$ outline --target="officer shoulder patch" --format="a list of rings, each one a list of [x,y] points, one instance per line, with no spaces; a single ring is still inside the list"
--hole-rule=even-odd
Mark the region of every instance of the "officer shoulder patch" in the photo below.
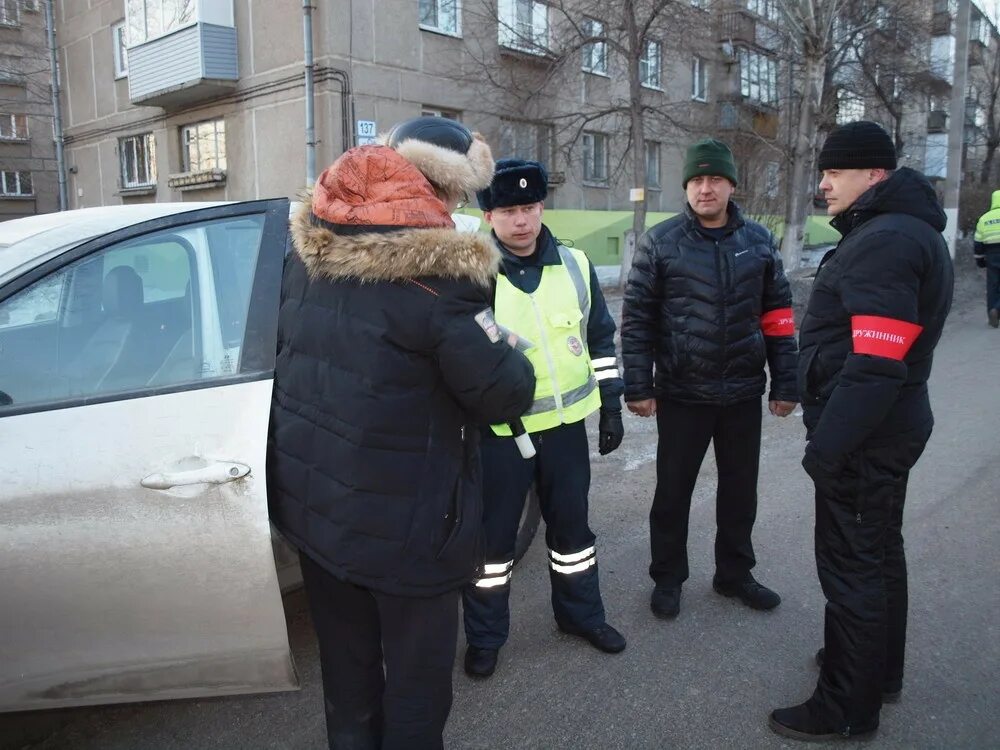
[[[492,343],[498,343],[502,337],[498,326],[495,320],[492,308],[487,308],[474,316],[476,323],[480,326]]]

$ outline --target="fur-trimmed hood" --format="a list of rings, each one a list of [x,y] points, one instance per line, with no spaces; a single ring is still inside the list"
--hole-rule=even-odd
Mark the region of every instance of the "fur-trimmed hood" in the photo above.
[[[364,282],[393,281],[432,276],[456,279],[468,279],[483,287],[488,287],[496,276],[500,255],[489,237],[478,233],[460,233],[451,228],[403,228],[393,231],[343,234],[314,220],[311,208],[311,195],[306,194],[291,220],[290,225],[295,249],[311,276],[332,279],[356,279]]]

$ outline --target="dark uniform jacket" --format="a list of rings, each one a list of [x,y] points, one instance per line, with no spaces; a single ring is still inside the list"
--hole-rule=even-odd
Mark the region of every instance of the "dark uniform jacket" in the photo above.
[[[791,291],[772,235],[764,226],[744,218],[735,203],[729,203],[729,220],[720,240],[704,230],[688,206],[684,212],[650,229],[639,241],[625,292],[622,326],[622,342],[626,402],[660,397],[695,405],[729,405],[761,396],[766,388],[765,362],[771,373],[771,400],[796,401],[796,343],[794,335]]]
[[[544,266],[557,266],[562,264],[557,245],[557,241],[546,226],[542,224],[542,229],[537,241],[536,250],[531,256],[523,257],[515,255],[505,248],[493,233],[493,239],[502,256],[500,271],[519,290],[529,295],[539,287]],[[615,338],[616,326],[608,308],[593,264],[589,264],[591,303],[587,327],[587,343],[591,359],[616,358]],[[599,382],[602,408],[614,411],[621,411],[621,398],[624,388],[622,378],[604,378]]]
[[[859,197],[854,205],[831,222],[843,236],[838,246],[823,259],[801,327],[799,378],[805,421],[810,437],[807,458],[831,470],[867,440],[895,440],[904,435],[929,430],[932,419],[926,383],[931,370],[932,356],[952,301],[953,269],[946,244],[941,235],[946,219],[930,183],[919,173],[904,167]]]
[[[312,223],[308,204],[293,221],[295,252],[288,258],[282,285],[277,358],[268,455],[269,504],[272,521],[298,548],[340,579],[393,595],[430,596],[459,588],[476,574],[481,544],[482,494],[478,423],[507,421],[520,415],[531,405],[535,382],[529,361],[500,339],[489,311],[489,289],[499,258],[488,238],[447,229],[405,229],[396,232],[343,235]]]

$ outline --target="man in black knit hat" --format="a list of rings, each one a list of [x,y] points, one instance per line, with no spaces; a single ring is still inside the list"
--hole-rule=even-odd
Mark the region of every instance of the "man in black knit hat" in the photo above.
[[[953,269],[942,234],[947,219],[926,177],[908,168],[896,169],[895,146],[886,131],[873,122],[854,122],[835,129],[826,140],[818,164],[832,225],[843,235],[839,245],[822,259],[800,333],[799,387],[808,439],[802,464],[815,483],[815,550],[818,574],[826,598],[824,646],[815,656],[822,670],[814,693],[804,704],[772,711],[769,726],[780,735],[807,740],[855,737],[876,731],[882,702],[898,700],[902,686],[907,610],[906,570],[901,531],[908,474],[923,450],[934,424],[926,387],[933,355],[952,301]]]
[[[791,293],[772,234],[764,226],[745,218],[732,198],[737,182],[736,162],[726,143],[705,138],[688,148],[682,177],[688,201],[684,212],[650,229],[639,241],[624,296],[622,335],[626,403],[631,412],[643,417],[655,416],[658,430],[657,483],[650,513],[651,577],[655,583],[649,605],[655,615],[666,620],[678,616],[682,585],[688,577],[687,536],[692,493],[710,441],[718,463],[714,588],[721,595],[734,597],[755,610],[770,610],[780,605],[780,595],[756,581],[751,572],[756,562],[751,537],[756,514],[762,415],[761,399],[767,385],[765,363],[770,371],[769,411],[780,418],[792,413],[796,399],[796,356]]]

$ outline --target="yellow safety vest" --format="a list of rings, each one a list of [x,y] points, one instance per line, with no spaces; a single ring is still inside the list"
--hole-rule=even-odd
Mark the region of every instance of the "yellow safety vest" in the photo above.
[[[534,345],[523,352],[534,368],[536,379],[535,401],[522,419],[526,432],[533,433],[582,420],[600,407],[600,396],[587,341],[587,331],[591,302],[589,263],[584,252],[559,245],[558,249],[562,264],[544,266],[538,288],[531,295],[519,290],[502,274],[498,276],[494,309],[497,322]],[[505,424],[491,426],[497,435],[510,436],[512,430]]]
[[[977,223],[975,235],[975,241],[985,244],[1000,244],[1000,190],[992,192],[991,210],[981,216]]]

